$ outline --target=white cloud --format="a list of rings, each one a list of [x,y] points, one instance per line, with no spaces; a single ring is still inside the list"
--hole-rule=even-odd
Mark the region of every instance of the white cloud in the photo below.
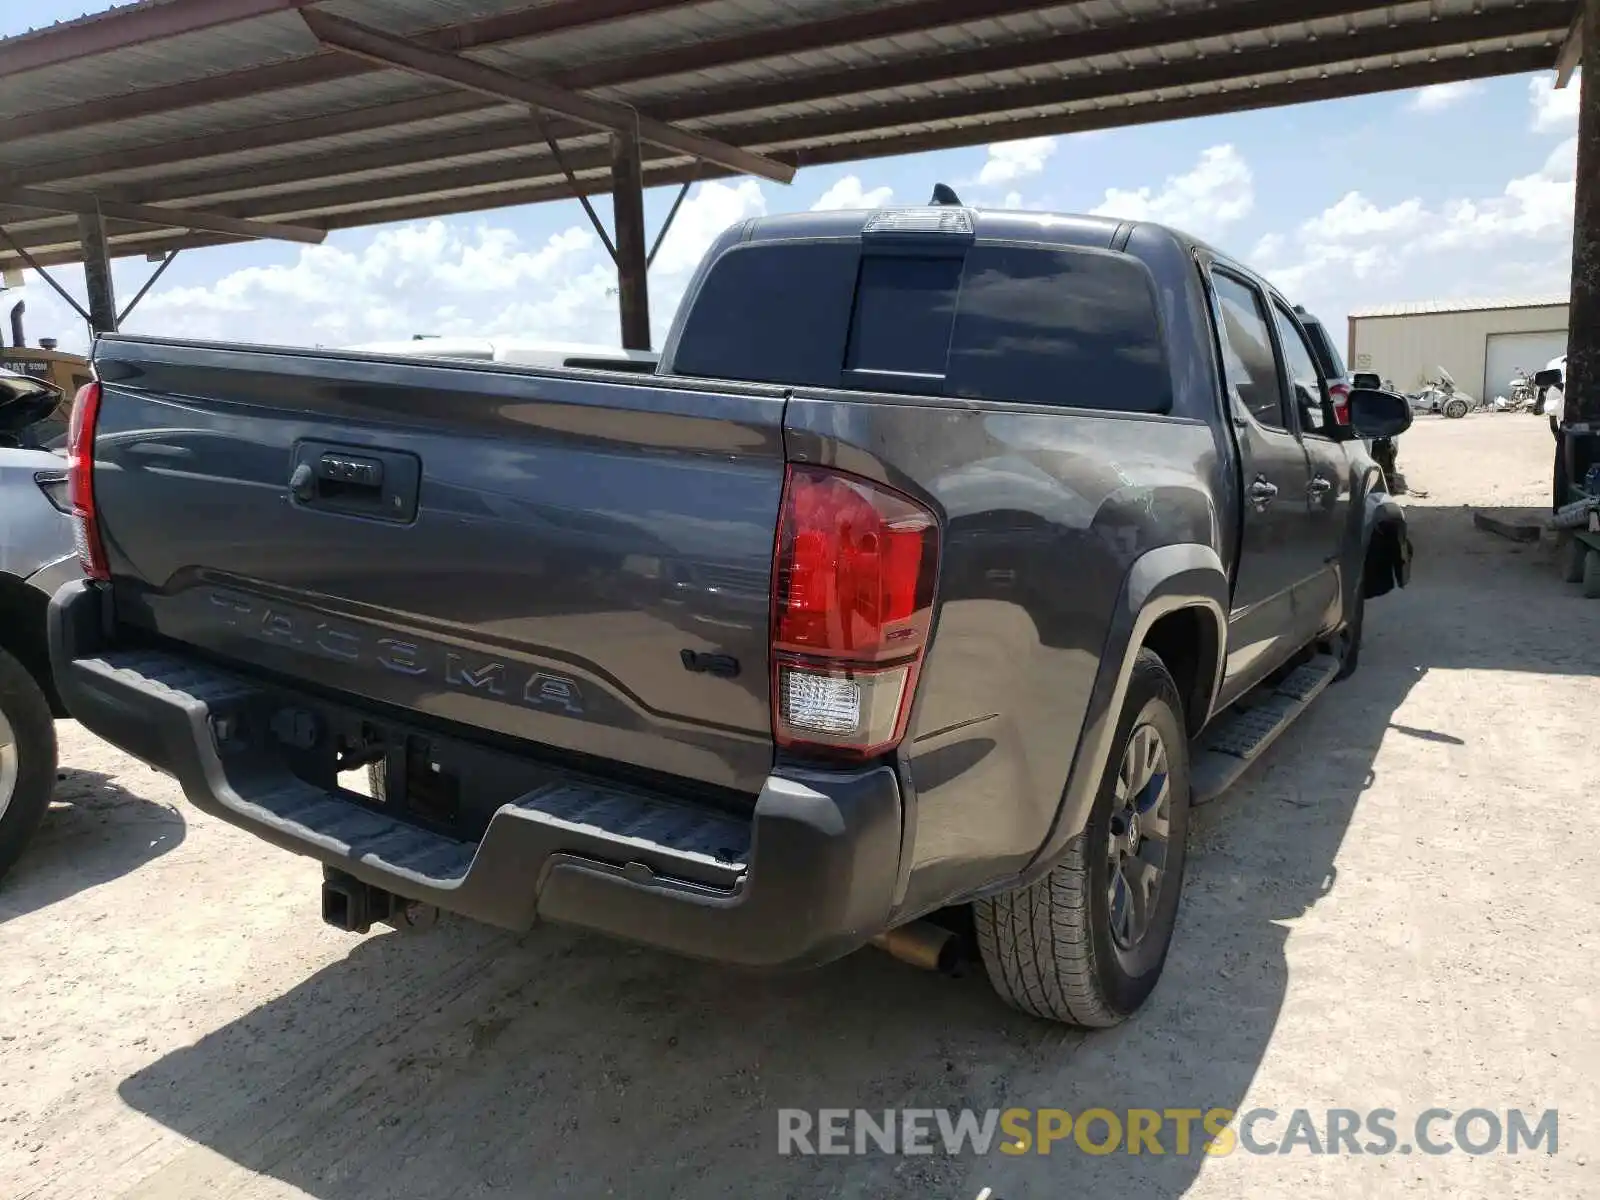
[[[884,185],[867,191],[858,176],[852,175],[845,176],[828,189],[812,207],[812,211],[824,211],[879,208],[888,204],[893,196],[892,188]]]
[[[1286,238],[1282,234],[1276,233],[1269,233],[1258,241],[1251,254],[1251,261],[1265,261],[1277,259],[1281,256],[1287,244]]]
[[[1529,82],[1530,99],[1533,109],[1532,128],[1537,132],[1576,132],[1577,124],[1581,73],[1574,75],[1565,89],[1557,90],[1554,86],[1554,76],[1545,71],[1533,77]]]
[[[1453,107],[1481,90],[1481,85],[1475,82],[1452,82],[1432,85],[1420,89],[1414,94],[1409,106],[1413,111],[1424,113],[1435,113]]]
[[[1413,230],[1425,219],[1422,201],[1412,198],[1389,208],[1380,208],[1358,192],[1350,192],[1330,208],[1302,225],[1301,232],[1308,240],[1317,243],[1349,240],[1354,241]]]
[[[409,338],[415,334],[540,338],[613,344],[619,341],[614,268],[590,227],[575,224],[536,244],[525,244],[513,229],[480,220],[434,220],[382,228],[375,234],[337,234],[323,245],[301,248],[289,263],[235,270],[204,286],[156,286],[126,323],[128,330],[176,337],[329,346]],[[731,224],[766,212],[766,200],[758,182],[749,179],[735,184],[705,183],[683,204],[650,272],[653,333],[660,344],[694,269],[713,239]],[[29,271],[21,297],[29,302],[29,337],[58,336],[65,348],[83,351],[88,339],[81,320]],[[117,265],[118,296],[130,296],[142,280],[141,264]],[[69,289],[82,294],[81,269],[67,268],[55,273]]]
[[[1231,143],[1206,149],[1191,172],[1169,177],[1159,190],[1146,186],[1133,191],[1114,188],[1107,189],[1103,202],[1090,211],[1098,215],[1168,224],[1203,237],[1213,237],[1251,212],[1254,204],[1253,174],[1248,164]]]
[[[715,182],[703,184],[682,206],[652,268],[652,283],[657,275],[670,276],[692,272],[714,239],[732,224],[767,214],[767,200],[757,180],[745,179],[733,185]]]
[[[992,144],[988,148],[988,156],[977,178],[978,184],[992,186],[1008,184],[1040,173],[1057,148],[1057,139],[1049,136]]]
[[[1329,317],[1355,306],[1405,299],[1435,299],[1488,294],[1528,294],[1560,290],[1566,283],[1572,222],[1576,139],[1567,139],[1550,154],[1540,170],[1508,180],[1497,193],[1458,196],[1434,205],[1415,197],[1385,206],[1353,191],[1288,234],[1271,233],[1257,243],[1252,261],[1285,293]]]

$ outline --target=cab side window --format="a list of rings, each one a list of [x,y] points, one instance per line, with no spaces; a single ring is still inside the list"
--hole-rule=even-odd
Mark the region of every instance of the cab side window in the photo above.
[[[1253,287],[1230,275],[1217,272],[1211,276],[1218,303],[1219,331],[1227,385],[1240,403],[1262,427],[1286,432],[1289,428],[1283,401],[1282,383],[1266,312],[1261,298]]]
[[[1306,434],[1327,435],[1327,393],[1312,351],[1295,322],[1283,309],[1275,304],[1274,315],[1283,352],[1292,396],[1298,411],[1300,428]]]

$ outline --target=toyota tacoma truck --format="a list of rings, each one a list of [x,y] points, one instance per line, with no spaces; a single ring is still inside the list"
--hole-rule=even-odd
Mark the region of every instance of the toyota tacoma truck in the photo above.
[[[965,927],[1003,999],[1042,1017],[1101,1027],[1129,1016],[1155,987],[1175,927],[1190,806],[1219,794],[1328,683],[1357,666],[1364,602],[1407,582],[1406,524],[1360,438],[1397,435],[1411,419],[1400,396],[1355,390],[1341,425],[1293,308],[1257,274],[1192,239],[1154,224],[940,206],[754,219],[721,234],[698,267],[652,375],[103,336],[70,435],[72,493],[87,574],[52,600],[50,650],[66,705],[87,728],[177,779],[196,807],[324,864],[323,917],[349,930],[440,908],[516,931],[548,919],[731,965],[819,965],[873,941],[930,964],[944,959],[938,928]]]

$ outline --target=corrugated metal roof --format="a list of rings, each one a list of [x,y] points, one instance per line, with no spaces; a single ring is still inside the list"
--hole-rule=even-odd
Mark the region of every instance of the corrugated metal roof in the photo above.
[[[1570,298],[1563,294],[1516,298],[1458,299],[1413,302],[1376,306],[1354,311],[1349,314],[1350,319],[1381,318],[1550,307],[1566,307]]]
[[[298,10],[329,14],[526,77],[635,107],[643,113],[739,147],[805,165],[1240,110],[1552,67],[1571,18],[1571,0],[666,0],[150,0],[0,42],[0,222],[47,263],[77,259],[75,217],[5,205],[8,187],[95,194],[105,201],[192,208],[227,216],[331,228],[564,197],[571,187],[523,108],[323,47]],[[545,122],[585,192],[610,187],[607,135],[554,116]],[[115,252],[141,253],[232,239],[112,220],[107,227]],[[729,170],[645,146],[647,187],[730,174]]]

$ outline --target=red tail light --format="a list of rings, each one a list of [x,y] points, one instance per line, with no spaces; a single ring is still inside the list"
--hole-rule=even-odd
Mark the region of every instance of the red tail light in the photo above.
[[[1330,386],[1330,395],[1335,423],[1341,426],[1350,426],[1350,413],[1349,406],[1351,386],[1345,383],[1335,383]]]
[[[773,574],[772,664],[774,737],[779,744],[863,757],[893,748],[903,737],[929,630],[938,562],[939,532],[935,514],[906,496],[858,478],[819,468],[789,467],[785,482]]]
[[[93,474],[95,432],[101,397],[100,382],[90,382],[77,391],[71,414],[68,443],[68,494],[74,517],[76,550],[86,574],[90,579],[109,580],[110,574],[98,523]]]

